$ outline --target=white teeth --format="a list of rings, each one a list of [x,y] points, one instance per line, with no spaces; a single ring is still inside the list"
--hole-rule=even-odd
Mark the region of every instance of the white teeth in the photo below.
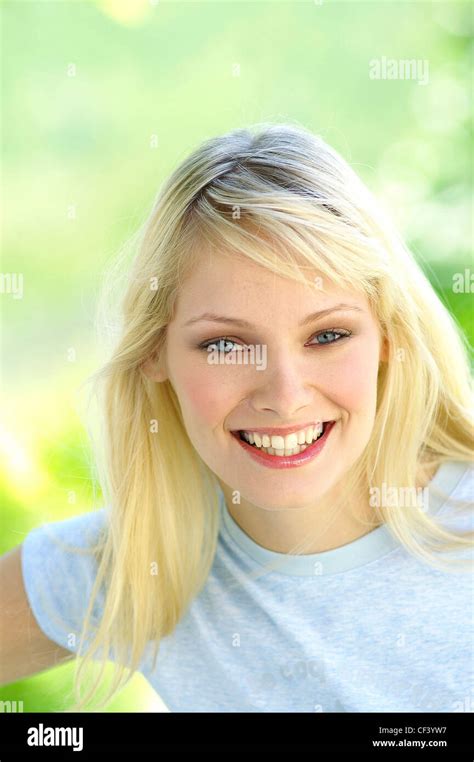
[[[293,433],[284,437],[284,449],[295,449],[298,443],[298,439],[297,434]]]
[[[308,445],[318,438],[322,433],[324,424],[320,423],[316,425],[308,427],[298,432],[295,432],[285,436],[274,435],[270,436],[266,434],[260,435],[256,432],[242,432],[242,436],[246,441],[270,454],[280,456],[287,456],[300,453],[304,451]]]
[[[277,450],[280,449],[284,449],[285,445],[285,438],[282,436],[276,435],[272,435],[271,438],[271,443],[273,448]]]

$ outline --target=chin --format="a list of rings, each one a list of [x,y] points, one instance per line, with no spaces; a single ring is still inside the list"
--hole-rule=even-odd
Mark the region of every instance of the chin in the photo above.
[[[314,506],[317,502],[323,498],[327,491],[325,488],[316,490],[306,489],[296,493],[292,490],[291,495],[285,496],[281,491],[275,492],[274,499],[267,493],[261,496],[259,494],[249,495],[245,495],[241,492],[242,498],[264,510],[272,511],[285,510],[302,510]]]

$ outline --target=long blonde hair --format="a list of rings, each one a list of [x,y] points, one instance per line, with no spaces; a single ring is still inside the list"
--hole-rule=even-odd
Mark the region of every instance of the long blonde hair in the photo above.
[[[161,638],[171,634],[208,577],[216,550],[219,527],[218,481],[191,444],[183,422],[179,402],[169,381],[154,383],[142,372],[145,359],[160,356],[181,283],[196,262],[199,241],[214,251],[238,253],[282,276],[313,285],[315,270],[331,283],[366,294],[391,351],[388,362],[380,364],[376,414],[371,441],[347,475],[339,506],[345,506],[355,485],[400,485],[414,489],[420,465],[433,469],[448,460],[472,462],[472,391],[466,339],[378,204],[347,162],[323,140],[300,125],[264,123],[206,140],[174,170],[161,189],[149,215],[132,240],[133,259],[121,308],[120,321],[111,356],[92,377],[101,415],[101,451],[96,455],[104,500],[108,509],[107,530],[90,552],[95,555],[98,569],[83,627],[74,677],[75,711],[83,709],[101,685],[107,659],[114,659],[113,687],[97,705],[104,706],[138,669],[147,643],[154,642],[154,666]],[[472,534],[449,531],[418,506],[390,506],[374,511],[407,550],[435,566],[464,568],[466,561],[448,557],[448,551],[465,551],[472,544]],[[84,668],[99,660],[101,668],[87,695],[80,697]],[[99,590],[104,595],[103,614],[92,632],[90,615]]]

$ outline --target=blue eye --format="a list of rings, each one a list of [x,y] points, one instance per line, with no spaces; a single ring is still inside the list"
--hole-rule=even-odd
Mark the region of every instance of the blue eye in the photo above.
[[[206,351],[209,351],[209,348],[221,344],[225,344],[228,350],[227,352],[225,348],[220,347],[217,351],[224,354],[228,354],[233,349],[229,349],[229,345],[231,346],[237,346],[237,343],[225,337],[213,340],[200,345],[200,348]]]
[[[210,347],[216,347],[220,346],[217,350],[219,353],[228,354],[236,347],[244,348],[245,345],[240,345],[237,342],[226,337],[222,337],[200,344],[198,348],[208,352]],[[313,338],[318,339],[322,339],[322,341],[316,341],[317,345],[322,346],[336,343],[343,338],[351,336],[351,332],[344,330],[331,330],[322,331]]]
[[[340,340],[340,339],[351,335],[351,331],[327,330],[329,331],[324,331],[316,335],[314,338],[319,339],[325,339],[321,342],[315,342],[321,345],[329,344],[333,344]],[[327,337],[338,337],[333,340]]]

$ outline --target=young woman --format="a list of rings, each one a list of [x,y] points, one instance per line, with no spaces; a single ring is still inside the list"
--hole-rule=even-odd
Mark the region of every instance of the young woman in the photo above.
[[[142,230],[122,307],[120,335],[105,366],[95,375],[103,416],[103,503],[98,510],[33,529],[22,545],[21,570],[36,637],[46,637],[57,655],[76,654],[76,709],[85,707],[101,683],[107,658],[116,664],[116,680],[100,706],[139,669],[172,711],[389,712],[468,710],[472,700],[472,577],[469,563],[472,544],[472,397],[465,339],[412,256],[351,167],[320,138],[298,125],[264,124],[207,140],[171,174]],[[19,625],[4,662],[19,666],[26,640]],[[85,696],[80,693],[87,667],[96,660],[103,666]],[[10,682],[25,670],[14,666],[5,671]]]

